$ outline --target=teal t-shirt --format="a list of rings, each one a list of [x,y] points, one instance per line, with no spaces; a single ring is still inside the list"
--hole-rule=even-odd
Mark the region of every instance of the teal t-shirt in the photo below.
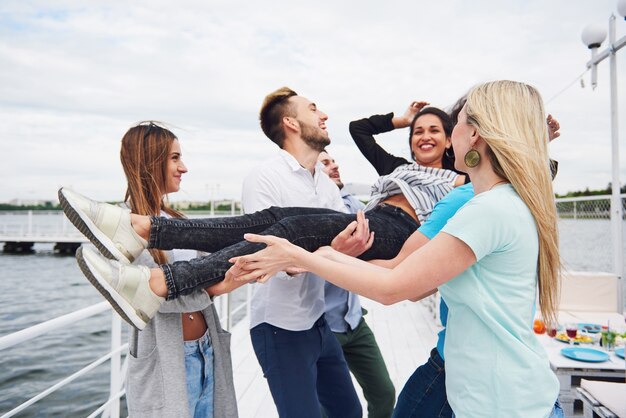
[[[431,239],[437,235],[446,224],[448,220],[454,216],[458,209],[470,200],[474,195],[473,185],[469,183],[452,190],[442,199],[436,203],[431,214],[418,230],[428,238]],[[437,350],[441,358],[445,360],[444,350],[445,338],[448,310],[445,300],[441,297],[439,309],[440,313],[439,317],[444,328],[438,333]]]
[[[511,186],[506,184],[475,196],[450,219],[442,231],[459,239],[471,248],[478,262],[439,288],[449,308],[445,349],[446,371],[446,387],[449,402],[457,417],[506,417],[511,418],[548,417],[558,396],[559,382],[549,366],[547,355],[528,324],[532,322],[537,279],[538,239],[535,223],[530,211]]]

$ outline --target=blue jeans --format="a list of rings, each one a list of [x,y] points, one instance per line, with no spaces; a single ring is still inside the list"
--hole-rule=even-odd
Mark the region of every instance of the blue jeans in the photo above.
[[[276,327],[266,323],[259,324],[250,330],[253,348],[268,384],[280,418],[317,418],[321,416],[320,403],[330,418],[362,418],[362,409],[351,379],[340,345],[322,315],[311,329],[303,331],[291,331]]]
[[[234,217],[196,219],[166,218],[153,217],[150,231],[149,248],[168,249],[193,249],[212,253],[203,257],[161,266],[164,272],[168,290],[168,299],[172,299],[181,294],[187,294],[199,288],[204,288],[223,280],[225,273],[233,265],[227,261],[232,257],[253,253],[264,248],[266,244],[250,243],[242,239],[245,233],[254,233],[281,237],[309,251],[313,251],[322,246],[329,245],[334,237],[355,219],[355,215],[343,213],[321,208],[286,208],[272,207],[252,214]],[[392,258],[397,254],[406,240],[418,227],[417,222],[401,209],[391,205],[381,204],[366,213],[370,229],[376,232],[373,246],[358,258],[366,260]]]
[[[564,413],[560,405],[560,403],[558,399],[557,399],[554,407],[549,418],[564,418]]]
[[[187,387],[188,401],[190,416],[194,418],[213,418],[213,399],[214,385],[213,362],[213,350],[208,332],[208,330],[200,339],[193,341],[184,341],[185,364]]]
[[[448,418],[452,417],[452,411],[450,406],[447,401],[445,382],[445,374],[444,361],[438,353],[437,348],[433,348],[430,353],[430,357],[426,363],[417,368],[405,384],[398,398],[393,415],[394,418],[416,418],[420,417],[425,418],[444,417]]]

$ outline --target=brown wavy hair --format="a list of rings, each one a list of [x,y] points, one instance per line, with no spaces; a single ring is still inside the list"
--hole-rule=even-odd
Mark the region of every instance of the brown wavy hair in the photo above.
[[[133,213],[151,216],[160,216],[162,212],[178,218],[185,217],[182,213],[168,206],[166,193],[166,178],[168,158],[173,142],[178,139],[172,132],[153,121],[144,121],[129,129],[122,138],[120,156],[121,161],[127,181],[127,188],[124,199]],[[168,259],[164,251],[150,248],[150,252],[156,264],[166,264]]]

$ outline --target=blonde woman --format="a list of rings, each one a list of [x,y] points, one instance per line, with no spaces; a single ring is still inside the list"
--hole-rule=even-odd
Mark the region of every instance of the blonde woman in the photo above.
[[[290,267],[298,267],[315,273],[343,288],[387,304],[407,299],[419,299],[439,290],[449,306],[447,334],[445,348],[447,397],[456,417],[555,417],[563,415],[557,400],[559,382],[550,369],[546,354],[530,328],[537,288],[543,317],[555,323],[559,264],[556,218],[547,148],[548,136],[542,99],[534,87],[511,81],[496,81],[477,86],[469,94],[452,134],[452,143],[456,156],[455,168],[468,173],[474,185],[475,195],[432,240],[409,256],[394,269],[386,269],[340,254],[327,247],[310,253],[280,238],[248,234],[249,241],[268,244],[266,249],[237,259],[236,267],[249,270],[241,279],[260,277]]]

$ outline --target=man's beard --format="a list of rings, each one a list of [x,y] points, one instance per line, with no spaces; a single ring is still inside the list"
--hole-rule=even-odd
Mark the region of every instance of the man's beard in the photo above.
[[[321,152],[324,148],[330,144],[330,140],[324,133],[320,128],[316,128],[302,121],[298,121],[300,125],[301,131],[301,137],[304,142],[311,148],[316,151]]]

